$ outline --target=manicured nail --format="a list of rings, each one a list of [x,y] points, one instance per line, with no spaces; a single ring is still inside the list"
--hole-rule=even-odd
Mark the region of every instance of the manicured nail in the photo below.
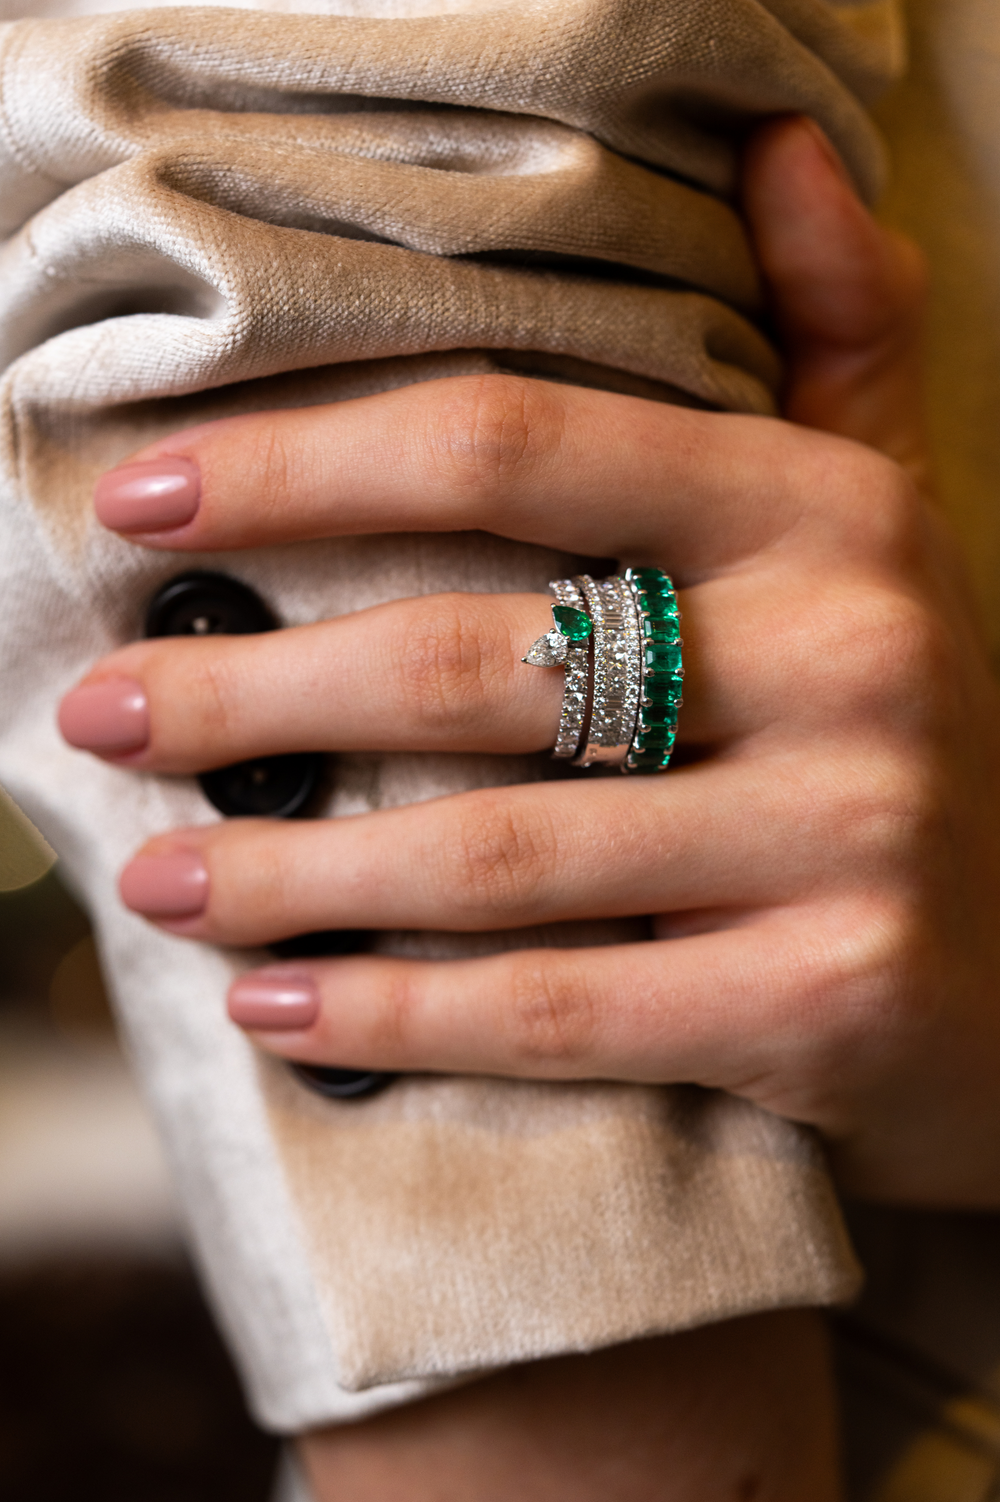
[[[155,918],[176,918],[193,917],[203,912],[208,900],[208,873],[200,856],[193,852],[176,852],[155,856],[141,855],[132,860],[122,872],[119,884],[121,897],[126,907],[145,916]]]
[[[126,533],[171,530],[190,522],[198,510],[201,492],[200,471],[194,462],[185,458],[166,458],[124,465],[103,475],[97,482],[94,498],[95,512],[101,524],[112,530]]]
[[[231,986],[228,998],[228,1010],[231,1020],[241,1027],[258,1030],[297,1030],[310,1026],[319,1015],[320,1001],[316,987],[310,977],[298,971],[288,971],[275,967],[243,976]]]
[[[66,741],[75,748],[102,753],[122,753],[140,750],[147,744],[149,737],[149,716],[148,705],[143,684],[128,678],[117,678],[75,688],[63,698],[58,714],[59,728]]]

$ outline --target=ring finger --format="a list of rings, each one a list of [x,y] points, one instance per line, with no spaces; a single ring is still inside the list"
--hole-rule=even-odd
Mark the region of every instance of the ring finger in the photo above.
[[[535,595],[475,595],[458,593],[398,601],[336,619],[259,636],[139,642],[104,660],[63,702],[59,722],[69,743],[141,769],[184,775],[258,756],[305,750],[430,751],[520,753],[542,750],[553,744],[563,690],[563,672],[526,668],[521,660],[534,639],[551,626],[548,598]],[[690,741],[704,743],[747,731],[775,710],[748,674],[753,633],[746,632],[746,611],[738,597],[725,604],[734,587],[708,584],[689,592],[683,601],[699,619],[695,642],[686,649],[687,673],[681,734]],[[720,607],[739,616],[739,632],[712,618]],[[702,681],[712,684],[711,698],[700,690]]]

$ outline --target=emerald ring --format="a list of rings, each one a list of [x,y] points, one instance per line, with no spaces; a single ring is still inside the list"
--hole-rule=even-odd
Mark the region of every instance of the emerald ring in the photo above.
[[[598,582],[588,575],[549,584],[557,602],[552,607],[554,627],[535,642],[522,661],[532,666],[564,668],[564,695],[553,756],[583,766],[618,766],[625,772],[654,773],[666,770],[676,740],[678,712],[682,703],[683,670],[677,596],[669,575],[657,568],[632,569]]]
[[[628,568],[623,577],[633,597],[640,633],[640,687],[638,709],[631,748],[625,760],[624,771],[639,773],[658,773],[666,770],[676,741],[678,714],[683,702],[682,639],[679,632],[680,614],[677,597],[671,578],[659,568]]]
[[[549,584],[557,602],[552,608],[554,627],[536,641],[522,661],[534,666],[564,666],[565,682],[563,700],[553,757],[557,759],[569,759],[576,755],[587,712],[589,675],[589,641],[593,628],[577,580],[559,580]]]

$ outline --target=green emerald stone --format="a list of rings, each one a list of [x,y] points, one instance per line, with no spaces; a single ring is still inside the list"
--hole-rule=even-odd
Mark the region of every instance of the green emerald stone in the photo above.
[[[641,731],[637,739],[637,748],[641,751],[656,749],[660,751],[668,751],[673,748],[676,738],[676,728],[664,726],[652,726]]]
[[[661,679],[653,679],[647,678],[643,685],[643,697],[653,705],[666,705],[675,706],[681,697],[683,690],[683,681],[679,676],[665,677]]]
[[[666,726],[673,729],[677,723],[677,701],[665,704],[652,704],[642,707],[641,714],[643,727],[656,726]]]
[[[681,666],[681,645],[663,645],[652,643],[646,643],[644,647],[644,661],[647,672],[675,673]]]
[[[650,750],[633,752],[628,759],[628,763],[630,770],[642,773],[658,772],[664,764],[663,752]]]
[[[636,584],[639,589],[659,594],[671,591],[673,587],[670,577],[661,570],[654,568],[628,569],[627,574],[628,579]]]
[[[645,637],[652,642],[662,644],[670,644],[676,641],[678,637],[678,624],[676,620],[659,620],[647,619],[642,621],[642,630]]]
[[[642,603],[642,608],[652,619],[659,620],[678,619],[679,609],[675,596],[669,595],[647,597]]]
[[[552,611],[555,624],[562,635],[572,642],[586,641],[590,636],[593,628],[590,618],[582,611],[570,606],[554,605]]]

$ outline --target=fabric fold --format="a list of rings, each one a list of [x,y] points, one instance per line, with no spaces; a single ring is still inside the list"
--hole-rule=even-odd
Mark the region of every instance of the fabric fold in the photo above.
[[[99,655],[139,635],[149,596],[192,558],[143,552],[95,526],[89,497],[97,474],[153,438],[230,413],[342,400],[420,380],[515,371],[735,412],[774,412],[781,364],[760,323],[761,292],[734,199],[740,140],[759,117],[805,109],[825,126],[867,194],[880,182],[881,148],[862,105],[896,65],[891,6],[777,0],[545,0],[381,16],[281,14],[206,8],[10,24],[0,31],[0,205],[7,233],[0,259],[0,667],[0,778],[55,847],[93,914],[123,1030],[169,1145],[206,1279],[262,1420],[287,1431],[361,1415],[486,1366],[611,1343],[761,1309],[850,1298],[858,1275],[819,1152],[808,1134],[728,1096],[699,1090],[415,1078],[354,1106],[318,1100],[277,1063],[261,1060],[223,1016],[225,983],[252,960],[152,933],[118,904],[113,873],[150,833],[216,818],[193,781],[138,777],[70,751],[55,734],[54,701]],[[343,539],[197,560],[248,580],[288,625],[436,590],[538,591],[583,561],[479,534]],[[326,818],[553,774],[545,758],[351,756],[334,761]],[[383,953],[487,953],[499,947],[640,941],[644,920],[498,935],[382,935]]]

